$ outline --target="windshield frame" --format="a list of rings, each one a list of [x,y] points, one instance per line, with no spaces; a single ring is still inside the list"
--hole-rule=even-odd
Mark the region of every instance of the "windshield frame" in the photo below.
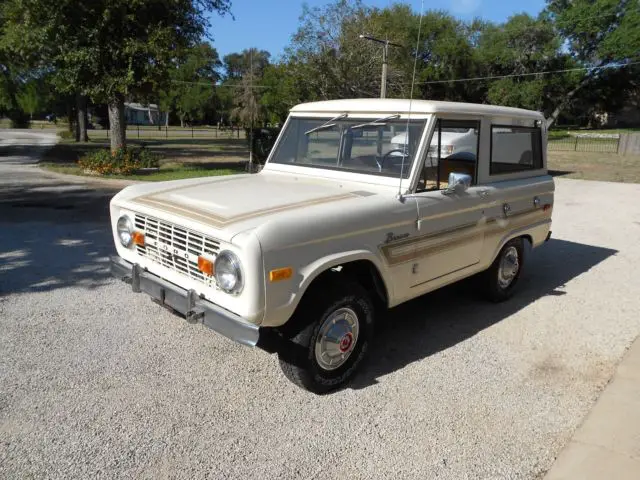
[[[434,115],[423,113],[409,114],[405,112],[397,112],[400,116],[396,121],[400,122],[413,121],[420,121],[424,122],[416,151],[411,162],[407,162],[408,175],[403,178],[396,176],[382,175],[376,172],[368,172],[301,164],[277,163],[271,161],[274,155],[278,150],[291,121],[299,119],[316,119],[321,122],[329,120],[344,112],[294,112],[290,113],[278,137],[271,150],[262,170],[267,171],[296,174],[331,179],[398,187],[404,192],[408,190],[416,173],[418,164],[416,160],[424,155],[425,143],[431,129]],[[365,112],[356,112],[348,111],[347,119],[368,122],[390,115],[390,113],[373,111]]]

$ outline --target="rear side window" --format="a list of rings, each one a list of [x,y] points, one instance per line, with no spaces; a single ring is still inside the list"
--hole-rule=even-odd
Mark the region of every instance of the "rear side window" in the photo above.
[[[509,126],[503,126],[493,125],[491,135],[491,151],[490,174],[504,174],[539,169],[543,167],[542,156],[542,140],[540,128]]]

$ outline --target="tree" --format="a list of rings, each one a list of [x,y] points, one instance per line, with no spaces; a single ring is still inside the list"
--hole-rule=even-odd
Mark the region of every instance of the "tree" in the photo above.
[[[640,9],[636,0],[547,0],[547,13],[554,22],[558,31],[567,41],[569,50],[578,63],[585,67],[596,67],[584,72],[579,81],[564,97],[551,114],[547,122],[549,126],[553,125],[562,111],[566,108],[578,93],[588,85],[594,85],[610,78],[610,71],[606,67],[623,65],[639,58],[640,46]],[[637,88],[637,82],[631,78],[638,78],[640,70],[637,66],[624,67],[636,73],[629,76],[629,82],[622,90]]]
[[[576,84],[575,74],[571,72],[548,75],[544,74],[536,75],[536,72],[542,72],[569,69],[577,66],[576,62],[567,54],[561,51],[561,40],[557,35],[553,24],[546,15],[536,19],[524,13],[510,17],[503,25],[486,25],[480,35],[476,52],[481,76],[509,76],[501,79],[489,81],[486,98],[490,103],[536,110],[549,114],[561,100],[568,90]]]
[[[230,117],[245,127],[252,127],[256,122],[260,122],[265,119],[264,110],[259,99],[259,80],[264,70],[264,66],[259,64],[257,70],[253,64],[253,54],[255,53],[260,59],[260,52],[256,49],[249,49],[242,53],[248,53],[249,61],[244,63],[244,69],[239,85],[233,85],[233,100],[234,108],[232,109]],[[268,53],[267,57],[262,59],[268,61]]]
[[[124,101],[127,96],[145,96],[164,87],[169,78],[168,74],[178,57],[190,47],[200,41],[209,23],[206,16],[208,12],[228,13],[231,0],[98,0],[90,2],[78,2],[74,0],[31,0],[27,2],[20,0],[5,0],[10,45],[16,53],[32,58],[38,53],[42,63],[54,72],[57,88],[62,92],[73,91],[108,105],[112,151],[126,147],[124,111]]]
[[[214,85],[220,78],[218,71],[221,65],[217,51],[209,43],[201,43],[188,49],[184,56],[184,60],[170,71],[170,84],[160,94],[160,106],[168,114],[170,110],[176,110],[182,126],[188,121],[201,119],[206,108],[212,106],[214,102]]]
[[[471,41],[473,30],[466,24],[443,12],[426,12],[423,19],[421,40],[418,49],[417,85],[422,98],[453,101],[472,101],[481,102],[483,95],[482,85],[470,82],[430,83],[474,77],[479,75],[480,68],[474,46]],[[408,73],[409,81],[412,73]]]
[[[261,92],[260,103],[264,110],[266,116],[266,120],[272,123],[284,123],[290,109],[295,105],[304,101],[310,97],[310,93],[304,83],[295,74],[296,66],[283,62],[277,64],[269,65],[265,70],[262,78],[260,82]]]
[[[310,7],[304,3],[300,27],[293,37],[292,42],[287,51],[287,60],[295,70],[295,74],[307,84],[311,96],[310,100],[320,100],[355,97],[375,97],[380,88],[381,52],[377,45],[361,40],[358,35],[365,33],[376,33],[370,26],[367,21],[372,10],[359,1],[337,0],[324,7]]]
[[[29,114],[31,122],[33,119],[33,114],[37,112],[43,102],[37,86],[36,82],[32,81],[27,84],[17,96],[17,101],[20,107],[24,112]]]
[[[251,49],[246,49],[239,53],[232,53],[225,56],[223,60],[225,75],[226,79],[233,79],[237,80],[241,79],[244,74],[252,69],[255,75],[261,77],[265,69],[269,65],[271,54],[267,51],[253,48]]]

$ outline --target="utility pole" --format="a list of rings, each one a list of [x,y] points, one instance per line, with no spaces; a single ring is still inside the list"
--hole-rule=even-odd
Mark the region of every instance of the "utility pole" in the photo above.
[[[400,47],[403,46],[389,41],[380,39],[367,35],[361,34],[358,38],[369,40],[383,45],[383,59],[382,68],[381,83],[380,98],[386,98],[387,75],[388,63],[388,52],[389,46]]]

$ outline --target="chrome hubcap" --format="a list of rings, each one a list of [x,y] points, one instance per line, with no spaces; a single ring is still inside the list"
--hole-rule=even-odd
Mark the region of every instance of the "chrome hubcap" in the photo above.
[[[359,330],[359,324],[357,315],[351,308],[340,308],[329,315],[323,323],[319,331],[315,346],[315,354],[316,360],[320,367],[326,370],[335,370],[344,364],[354,349],[357,342]]]
[[[514,280],[520,268],[518,251],[516,247],[510,246],[505,252],[502,258],[498,272],[498,280],[500,287],[507,288]]]

